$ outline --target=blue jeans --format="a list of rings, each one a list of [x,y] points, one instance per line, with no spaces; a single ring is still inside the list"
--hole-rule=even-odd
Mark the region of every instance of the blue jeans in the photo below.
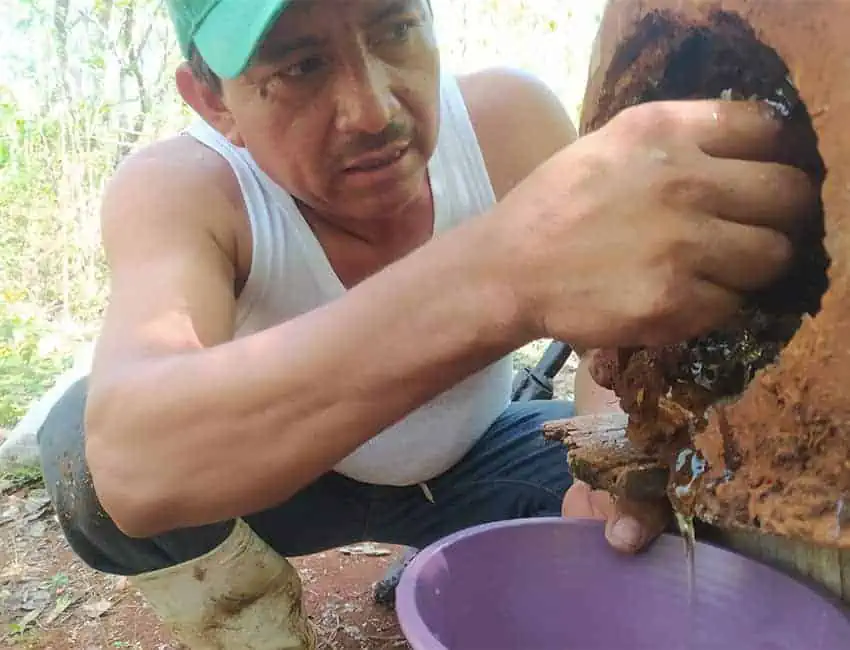
[[[572,482],[567,463],[567,450],[562,444],[544,440],[540,430],[544,422],[573,415],[573,404],[565,401],[534,401],[511,404],[467,455],[450,470],[428,482],[433,503],[420,486],[394,487],[363,484],[331,471],[279,506],[243,518],[254,531],[282,556],[295,557],[366,540],[422,548],[444,536],[473,525],[499,520],[559,514],[564,494]],[[85,407],[86,379],[75,384],[52,410],[38,436],[46,486],[69,544],[78,556],[92,568],[107,573],[133,575],[167,567],[199,557],[219,545],[232,530],[233,521],[171,532],[148,539],[130,538],[120,532],[101,507],[93,488],[84,455],[83,411]]]

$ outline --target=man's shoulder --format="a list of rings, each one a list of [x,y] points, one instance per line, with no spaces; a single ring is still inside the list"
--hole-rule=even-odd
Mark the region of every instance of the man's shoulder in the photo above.
[[[151,191],[180,189],[195,190],[205,187],[224,189],[226,195],[236,199],[239,195],[238,182],[229,165],[219,154],[189,135],[178,134],[150,143],[131,154],[121,162],[111,180],[110,185],[120,188],[140,185]]]
[[[210,214],[221,215],[227,213],[237,214],[245,210],[239,184],[229,164],[217,153],[189,135],[179,134],[156,141],[137,150],[122,161],[108,182],[103,195],[103,219],[136,220],[157,221],[157,215],[182,214],[185,222],[200,221]]]
[[[244,219],[244,204],[238,182],[228,163],[218,154],[189,135],[179,134],[152,143],[136,151],[123,160],[107,184],[102,197],[101,216],[104,245],[108,252],[127,238],[144,236],[148,237],[192,239],[210,236],[236,260]]]
[[[501,197],[539,165],[559,150],[576,140],[576,130],[561,100],[542,80],[526,72],[509,68],[492,68],[458,76],[458,83],[463,96],[497,195]]]
[[[498,97],[501,101],[490,106],[491,110],[505,104],[503,92],[519,93],[518,100],[529,100],[533,101],[558,99],[552,90],[538,77],[522,69],[500,66],[486,68],[463,74],[457,74],[456,79],[463,95],[468,103],[475,104]],[[483,102],[479,109],[485,108]]]

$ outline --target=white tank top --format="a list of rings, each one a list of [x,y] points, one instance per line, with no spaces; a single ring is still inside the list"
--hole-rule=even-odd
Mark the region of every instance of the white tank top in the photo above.
[[[236,337],[241,337],[279,324],[342,296],[346,290],[291,195],[269,178],[245,149],[236,147],[204,121],[196,121],[186,132],[221,155],[229,163],[239,183],[253,234],[251,271],[237,304]],[[415,485],[437,476],[458,462],[509,404],[513,365],[507,356],[446,391],[375,436],[336,466],[337,472],[362,482],[389,485]],[[436,149],[428,167],[434,205],[435,232],[443,232],[488,210],[496,200],[456,78],[446,73],[441,76],[440,128]]]

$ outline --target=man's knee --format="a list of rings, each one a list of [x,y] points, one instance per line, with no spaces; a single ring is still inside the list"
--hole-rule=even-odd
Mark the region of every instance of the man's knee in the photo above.
[[[540,400],[511,403],[461,463],[457,466],[457,470],[464,475],[464,480],[490,480],[493,476],[515,478],[535,484],[542,482],[552,482],[565,491],[571,481],[568,468],[566,446],[547,440],[543,434],[544,423],[569,417],[573,414],[574,410],[571,402],[564,400]]]
[[[75,551],[79,552],[85,561],[92,563],[91,550],[85,546],[86,532],[94,526],[97,519],[104,516],[97,500],[85,459],[84,417],[87,389],[87,381],[84,377],[73,384],[51,409],[38,432],[38,441],[45,486],[61,526]]]
[[[217,647],[256,647],[267,647],[269,629],[280,637],[281,647],[309,650],[315,647],[314,634],[302,607],[300,580],[294,568],[254,533],[245,522],[232,521],[190,529],[183,529],[148,539],[130,538],[120,531],[100,505],[86,461],[84,421],[87,381],[81,380],[71,387],[49,414],[39,433],[39,443],[46,486],[67,540],[76,554],[91,567],[102,572],[133,576],[132,582],[163,621],[172,625],[174,634],[185,643],[194,645],[211,643]],[[241,599],[247,603],[222,614],[221,601]],[[209,625],[210,615],[223,620],[212,630]]]
[[[574,400],[570,399],[555,399],[551,400],[543,400],[527,402],[537,413],[541,424],[547,422],[554,420],[569,418],[575,416],[575,407]]]
[[[71,386],[51,410],[37,434],[45,485],[64,534],[73,551],[90,567],[108,573],[131,575],[157,570],[197,557],[212,550],[226,538],[233,526],[233,522],[174,532],[150,539],[133,539],[121,532],[103,508],[97,496],[86,459],[84,420],[88,382],[83,378]]]
[[[46,487],[61,521],[66,521],[76,518],[77,513],[83,515],[94,507],[89,503],[93,490],[85,462],[85,443],[83,429],[87,382],[85,378],[73,383],[49,412],[37,434],[42,467]]]
[[[545,438],[543,434],[543,427],[546,423],[571,417],[576,413],[572,400],[537,400],[512,403],[499,422],[501,430],[492,444],[494,452],[502,457],[502,462],[515,474],[528,480],[528,485],[547,493],[561,497],[573,482],[568,463],[568,452],[565,446]]]

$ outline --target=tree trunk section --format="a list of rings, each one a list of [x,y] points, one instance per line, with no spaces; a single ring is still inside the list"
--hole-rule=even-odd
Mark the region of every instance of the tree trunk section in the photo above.
[[[610,429],[595,438],[587,432],[567,436],[583,477],[596,485],[623,493],[629,477],[654,476],[637,482],[657,493],[659,463],[668,470],[667,494],[674,503],[687,500],[688,508],[709,527],[708,536],[727,546],[813,580],[850,602],[850,301],[850,84],[850,17],[845,0],[609,0],[594,46],[580,126],[582,135],[594,131],[631,105],[649,101],[706,97],[768,100],[811,131],[814,158],[801,154],[800,165],[822,180],[823,232],[800,247],[803,257],[819,246],[828,260],[821,290],[790,308],[788,295],[818,284],[793,273],[772,290],[773,306],[793,327],[762,364],[753,365],[738,389],[729,389],[722,400],[703,382],[671,397],[669,387],[676,384],[663,365],[669,350],[633,350],[614,387],[629,418],[624,438],[635,448],[627,451],[613,443]],[[680,479],[695,467],[685,491]]]

